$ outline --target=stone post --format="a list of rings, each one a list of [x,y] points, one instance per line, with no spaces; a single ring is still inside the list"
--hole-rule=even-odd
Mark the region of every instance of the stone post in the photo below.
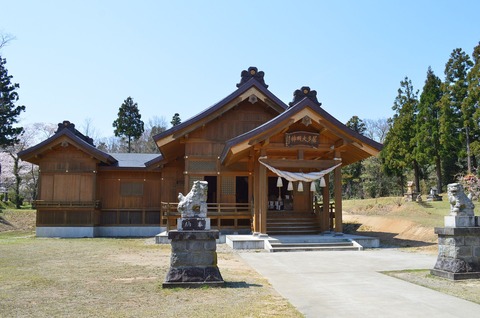
[[[435,228],[435,232],[438,236],[438,258],[433,270],[431,270],[431,274],[453,280],[466,279],[476,279],[480,278],[480,229],[478,219],[474,214],[474,206],[472,202],[465,194],[461,184],[456,183],[448,185],[448,199],[450,203],[451,209],[450,215],[445,216],[445,227],[441,228]]]
[[[206,217],[207,211],[206,201],[208,185],[207,181],[195,181],[191,191],[185,196],[179,193],[179,200],[178,211],[181,213],[181,217],[178,221],[177,229],[169,232],[168,237],[171,241],[172,252],[171,256],[170,267],[163,285],[164,288],[183,287],[188,288],[192,287],[211,286],[223,286],[224,282],[217,265],[216,241],[219,237],[219,231],[210,229],[210,219]]]

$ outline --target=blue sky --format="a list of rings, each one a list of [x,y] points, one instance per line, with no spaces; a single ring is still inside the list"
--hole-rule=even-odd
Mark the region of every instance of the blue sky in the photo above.
[[[344,123],[354,114],[363,119],[387,118],[393,114],[391,108],[402,79],[407,75],[412,81],[415,89],[422,89],[429,65],[442,80],[445,65],[453,49],[461,47],[469,56],[480,40],[480,1],[410,1],[259,1],[48,1],[0,0],[0,32],[17,37],[0,52],[7,60],[6,67],[19,85],[20,103],[26,105],[26,112],[21,116],[23,125],[35,122],[57,123],[68,119],[81,129],[87,119],[92,120],[98,138],[113,135],[112,124],[123,101],[130,95],[138,104],[142,118],[146,122],[155,116],[164,118],[169,122],[176,111],[184,120],[200,112],[234,91],[242,70],[254,65],[264,72],[269,90],[285,102],[291,101],[293,92],[302,86],[309,86],[316,91],[323,108]]]

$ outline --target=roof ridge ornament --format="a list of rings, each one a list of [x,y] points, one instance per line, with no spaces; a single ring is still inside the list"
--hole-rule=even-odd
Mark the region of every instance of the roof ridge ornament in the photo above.
[[[295,90],[293,94],[294,96],[293,101],[289,103],[290,108],[291,107],[299,102],[306,97],[310,99],[312,101],[319,106],[323,105],[317,100],[317,93],[315,90],[311,90],[309,86],[304,86],[299,89]]]
[[[64,122],[58,124],[58,129],[54,132],[57,133],[64,129],[68,129],[78,137],[89,144],[93,146],[94,146],[93,139],[90,137],[86,136],[80,132],[75,128],[75,124],[74,124],[67,120],[62,121]]]
[[[243,70],[241,73],[241,81],[236,86],[237,88],[241,86],[246,83],[246,82],[252,78],[254,78],[267,89],[268,87],[264,80],[264,75],[265,75],[263,71],[258,71],[257,67],[248,67],[248,70]]]

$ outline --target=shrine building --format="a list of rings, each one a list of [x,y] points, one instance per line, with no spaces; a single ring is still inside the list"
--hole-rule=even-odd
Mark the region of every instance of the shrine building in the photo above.
[[[348,128],[323,109],[317,99],[316,92],[307,86],[295,91],[293,101],[286,104],[269,91],[262,72],[253,67],[242,72],[240,82],[232,93],[199,114],[153,137],[161,154],[119,153],[106,153],[96,148],[92,139],[80,133],[71,122],[64,121],[52,137],[19,153],[20,159],[40,166],[38,196],[34,203],[36,210],[36,235],[42,237],[153,236],[161,232],[176,228],[178,193],[187,194],[195,180],[208,180],[208,215],[212,229],[217,229],[224,233],[307,234],[327,232],[342,232],[342,183],[341,168],[379,153],[383,145]]]

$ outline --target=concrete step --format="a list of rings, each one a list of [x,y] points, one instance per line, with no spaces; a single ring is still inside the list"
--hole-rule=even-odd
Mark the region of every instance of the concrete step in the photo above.
[[[352,242],[346,241],[344,242],[335,242],[313,243],[271,243],[271,247],[270,252],[284,252],[307,251],[355,251],[359,250],[359,247],[355,246]]]
[[[332,242],[303,242],[299,243],[293,242],[284,243],[280,242],[271,242],[271,246],[274,247],[304,247],[304,246],[309,247],[318,247],[339,246],[353,246],[353,243],[349,241],[334,241]]]
[[[293,222],[291,221],[267,221],[267,225],[285,225],[283,226],[294,225],[304,224],[307,225],[314,224],[316,223],[310,220],[300,220],[298,221]]]

